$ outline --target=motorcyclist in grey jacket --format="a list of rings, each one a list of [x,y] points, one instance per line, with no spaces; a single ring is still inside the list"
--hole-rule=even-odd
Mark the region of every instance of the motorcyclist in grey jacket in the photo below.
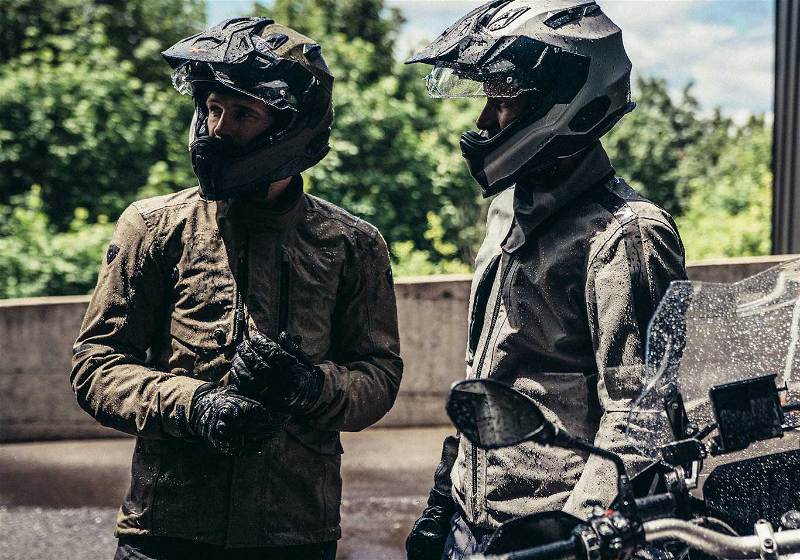
[[[475,124],[480,131],[462,134],[461,149],[486,197],[497,194],[489,209],[486,236],[476,261],[470,301],[467,364],[467,378],[494,377],[533,397],[549,420],[598,445],[622,455],[633,473],[645,463],[623,436],[623,427],[635,396],[640,392],[647,322],[671,280],[686,278],[683,246],[671,216],[618,179],[598,139],[635,106],[630,99],[630,62],[623,47],[620,30],[591,0],[495,0],[473,10],[408,61],[435,65],[426,82],[433,97],[486,96],[486,106]],[[594,506],[608,506],[616,493],[614,466],[580,452],[526,443],[492,451],[482,451],[456,436],[447,438],[426,509],[415,524],[406,542],[409,559],[456,558],[481,551],[491,531],[507,520],[530,513],[559,509],[584,517]]]

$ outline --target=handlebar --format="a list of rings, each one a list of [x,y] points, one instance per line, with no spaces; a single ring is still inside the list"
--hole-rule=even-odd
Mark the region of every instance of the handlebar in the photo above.
[[[481,554],[470,556],[470,560],[575,560],[583,556],[583,551],[576,536],[572,538],[527,549],[496,555],[481,555]]]
[[[637,508],[642,519],[646,521],[663,517],[669,517],[675,515],[676,505],[676,500],[674,495],[670,493],[660,494],[637,499],[635,501]]]
[[[586,553],[580,540],[576,535],[568,539],[549,543],[526,549],[498,555],[474,555],[469,558],[472,560],[579,560],[585,557]],[[641,498],[634,500],[642,518],[646,520],[674,515],[676,506],[675,497],[669,493]]]
[[[678,540],[698,550],[717,557],[729,559],[758,558],[761,554],[763,539],[755,535],[736,537],[722,534],[679,519],[661,519],[644,523],[645,541],[652,542],[663,540]],[[764,544],[776,547],[778,554],[785,552],[793,553],[800,550],[800,529],[777,532],[769,537],[773,542]]]
[[[683,520],[665,516],[674,515],[675,505],[675,498],[668,493],[635,500],[644,521],[642,528],[646,543],[661,541],[678,541],[712,556],[733,560],[764,557],[777,557],[782,554],[800,553],[800,529],[773,532],[769,523],[761,521],[756,524],[756,534],[747,536],[730,536]],[[546,544],[522,550],[496,555],[479,555],[471,556],[471,560],[585,560],[588,556],[581,539],[575,535],[569,539]]]

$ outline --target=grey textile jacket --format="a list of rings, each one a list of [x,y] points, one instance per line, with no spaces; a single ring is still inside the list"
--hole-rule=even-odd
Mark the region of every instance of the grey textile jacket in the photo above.
[[[686,278],[683,247],[671,215],[638,195],[615,175],[601,144],[595,144],[568,175],[547,184],[506,190],[492,202],[489,212],[486,237],[477,257],[471,296],[467,378],[492,377],[515,387],[535,400],[549,420],[603,448],[620,453],[633,474],[647,464],[623,438],[628,412],[642,385],[644,344],[648,319],[671,281]],[[489,529],[517,516],[560,508],[584,518],[594,505],[608,506],[616,494],[616,477],[612,463],[574,451],[528,443],[492,451],[479,450],[462,437],[451,476],[453,497],[471,525]]]
[[[103,424],[137,436],[130,487],[117,516],[116,535],[150,535],[180,538],[237,548],[314,543],[339,539],[341,490],[339,431],[358,431],[375,422],[392,407],[402,374],[394,292],[386,243],[374,227],[333,205],[304,193],[299,177],[290,186],[282,207],[267,207],[262,200],[237,199],[230,203],[203,200],[195,188],[134,203],[121,215],[75,347],[71,380],[79,405]],[[255,329],[274,339],[282,329],[301,336],[303,349],[324,373],[323,394],[307,416],[293,419],[276,438],[266,441],[258,454],[236,457],[221,455],[187,433],[186,419],[195,390],[204,383],[224,380],[244,328]]]

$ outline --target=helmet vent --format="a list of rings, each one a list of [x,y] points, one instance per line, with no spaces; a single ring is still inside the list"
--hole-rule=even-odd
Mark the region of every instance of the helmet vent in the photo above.
[[[497,31],[506,27],[524,13],[529,10],[529,7],[523,6],[507,11],[496,18],[488,27],[488,31]]]
[[[544,24],[553,29],[557,29],[563,26],[577,21],[581,19],[585,16],[594,16],[599,15],[600,9],[596,4],[589,4],[591,5],[576,7],[561,11],[556,13],[546,20],[545,19]]]
[[[281,33],[273,33],[266,36],[264,40],[267,45],[271,50],[275,51],[288,41],[289,37],[285,34]]]
[[[486,9],[477,21],[480,26],[487,26],[494,18],[506,5],[510,4],[512,0],[497,0],[491,3],[486,6]]]

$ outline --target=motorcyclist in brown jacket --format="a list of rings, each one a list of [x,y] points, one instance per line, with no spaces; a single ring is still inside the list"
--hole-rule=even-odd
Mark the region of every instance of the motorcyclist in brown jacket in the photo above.
[[[616,175],[598,139],[635,106],[630,100],[630,63],[624,49],[620,31],[592,0],[493,0],[473,10],[408,61],[435,65],[426,82],[433,97],[487,97],[486,105],[475,124],[480,131],[462,134],[461,149],[486,197],[496,195],[489,210],[486,237],[477,257],[470,307],[466,377],[493,377],[533,397],[549,420],[599,446],[621,454],[633,473],[645,463],[622,433],[628,413],[641,388],[647,322],[671,280],[685,279],[684,251],[670,214],[639,196]],[[526,444],[484,452],[456,437],[447,438],[425,511],[414,525],[405,545],[411,560],[457,558],[482,551],[492,531],[505,521],[527,514],[561,509],[584,518],[594,506],[608,507],[617,492],[613,465],[578,451]]]
[[[163,53],[173,70],[175,88],[194,97],[196,110],[191,131],[191,157],[200,187],[133,203],[120,217],[75,347],[71,382],[81,406],[103,424],[136,436],[130,488],[117,516],[118,558],[334,558],[340,531],[341,476],[339,430],[358,431],[380,419],[393,405],[401,377],[395,301],[387,245],[374,227],[331,204],[304,193],[300,174],[327,154],[332,112],[332,77],[315,42],[290,29],[263,18],[229,20],[178,43]]]

